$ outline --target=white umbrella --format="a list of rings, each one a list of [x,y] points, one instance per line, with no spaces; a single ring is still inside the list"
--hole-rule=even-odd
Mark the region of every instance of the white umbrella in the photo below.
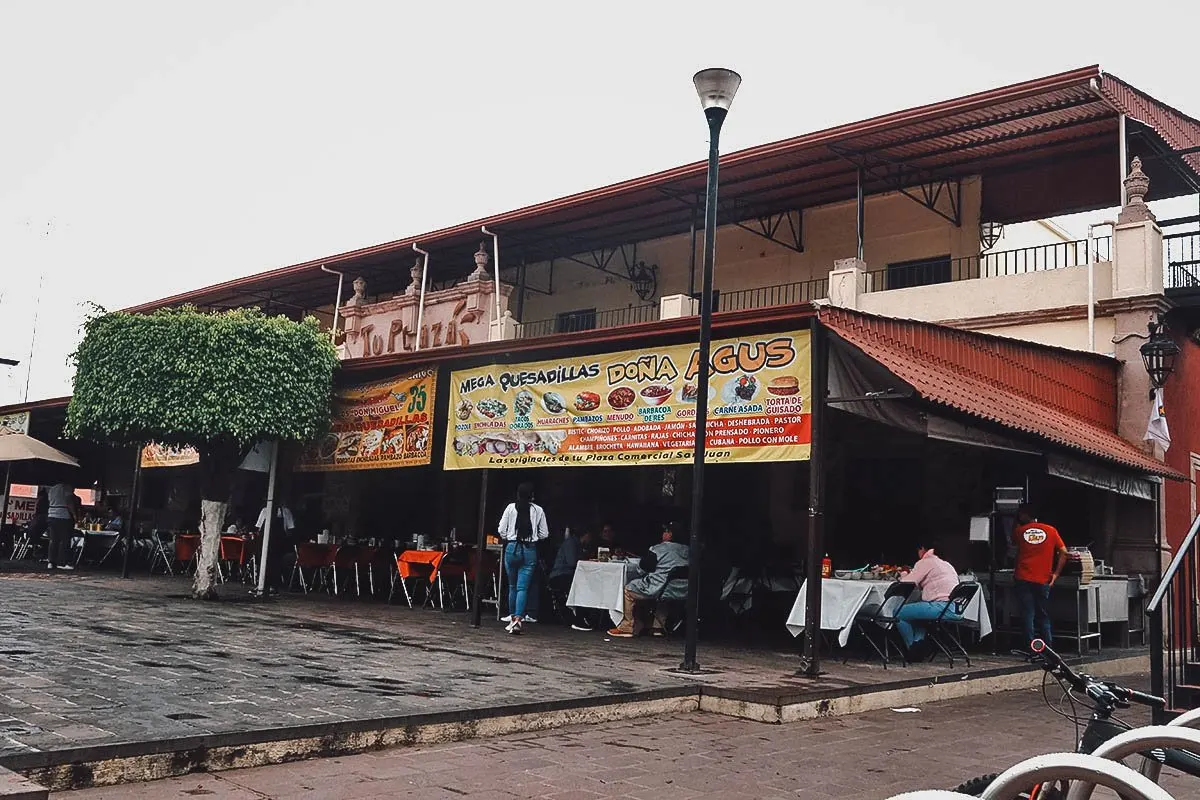
[[[0,463],[7,462],[37,460],[63,464],[78,467],[79,463],[75,458],[25,434],[11,433],[0,436]]]

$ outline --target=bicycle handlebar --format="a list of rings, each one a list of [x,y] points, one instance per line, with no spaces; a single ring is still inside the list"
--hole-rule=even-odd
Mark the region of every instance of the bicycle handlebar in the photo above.
[[[1031,649],[1036,656],[1040,656],[1045,669],[1068,683],[1076,690],[1082,692],[1095,701],[1127,706],[1131,702],[1152,707],[1165,707],[1166,701],[1162,698],[1124,687],[1114,683],[1098,681],[1090,676],[1077,673],[1043,640],[1037,639],[1031,643]]]

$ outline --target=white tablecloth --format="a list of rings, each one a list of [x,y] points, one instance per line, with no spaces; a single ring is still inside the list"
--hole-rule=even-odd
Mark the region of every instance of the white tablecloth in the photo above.
[[[638,573],[636,566],[628,561],[599,562],[595,561],[578,561],[567,600],[567,606],[574,608],[591,608],[608,610],[615,626],[619,625],[623,617],[624,609],[623,591],[626,583]]]
[[[863,611],[872,611],[880,606],[892,581],[822,579],[821,630],[838,631],[838,643],[844,647],[848,642],[853,623],[857,615]],[[992,626],[982,587],[968,606],[964,614],[964,620],[978,628],[981,638],[991,634]],[[800,590],[786,624],[789,631],[793,636],[802,635],[805,625],[807,580]]]

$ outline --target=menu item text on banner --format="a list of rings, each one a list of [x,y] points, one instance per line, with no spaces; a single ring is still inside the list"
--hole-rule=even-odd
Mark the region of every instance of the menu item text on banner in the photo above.
[[[446,438],[445,468],[568,466],[607,466],[637,464],[684,464],[693,458],[699,363],[695,345],[677,345],[643,350],[515,365],[496,365],[451,373],[450,430]],[[811,374],[809,332],[802,331],[713,341],[708,396],[707,459],[714,463],[807,460],[810,448]]]

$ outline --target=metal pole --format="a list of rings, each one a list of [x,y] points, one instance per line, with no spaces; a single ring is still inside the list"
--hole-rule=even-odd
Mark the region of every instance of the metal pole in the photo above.
[[[125,539],[125,547],[122,565],[122,578],[129,578],[130,572],[130,559],[133,543],[133,532],[137,512],[143,445],[138,445],[135,449],[135,465],[129,498],[129,507],[125,525],[124,535]]]
[[[419,351],[421,347],[421,340],[423,324],[423,313],[425,302],[428,269],[429,253],[414,243],[412,246],[414,251],[422,255],[423,259],[421,284],[418,308],[416,338],[414,346],[414,351]]]
[[[482,612],[482,605],[480,601],[482,594],[487,549],[486,538],[487,511],[486,506],[489,470],[484,468],[481,473],[476,558],[476,570],[474,590],[475,601],[472,611],[472,628],[479,628],[481,624]]]
[[[1149,638],[1150,650],[1151,692],[1157,696],[1165,697],[1164,665],[1163,650],[1164,645],[1162,609],[1160,604],[1148,616],[1144,623],[1150,626]],[[1154,504],[1156,543],[1159,564],[1155,571],[1162,575],[1161,565],[1163,548],[1162,503],[1162,482],[1155,483]],[[1152,722],[1157,725],[1166,724],[1166,710],[1155,707],[1152,711]],[[1167,698],[1170,702],[1174,698]]]
[[[696,291],[695,286],[696,266],[696,243],[697,235],[696,231],[697,227],[696,223],[697,207],[693,202],[691,213],[690,241],[691,243],[689,266],[689,296],[695,297]]]
[[[824,534],[824,416],[827,392],[827,335],[817,315],[810,319],[810,343],[812,378],[812,408],[810,420],[809,509],[804,657],[804,672],[810,676],[820,675],[819,653],[822,589],[821,564]]]
[[[686,601],[686,627],[684,659],[679,669],[686,672],[696,672],[700,669],[697,658],[698,626],[702,547],[702,527],[706,441],[707,403],[709,380],[713,281],[717,219],[717,204],[720,130],[727,113],[726,109],[715,107],[704,109],[710,132],[710,142],[708,166],[700,330],[698,353],[699,372],[697,378],[698,396],[694,442],[691,521],[691,535],[689,545],[689,578]]]
[[[523,258],[519,267],[518,276],[518,288],[516,314],[518,321],[523,319],[523,313],[526,295],[527,266]]]
[[[0,511],[0,526],[7,524],[8,512],[10,501],[12,462],[8,462],[6,466],[6,476],[4,486],[3,500],[4,506]]]
[[[481,232],[491,237],[493,241],[494,282],[496,317],[497,322],[501,319],[501,292],[500,269],[498,234],[493,233],[487,229],[487,226],[481,226]]]
[[[1125,185],[1129,166],[1127,150],[1127,115],[1121,114],[1118,119],[1119,151],[1119,157],[1120,163],[1119,167],[1120,187],[1120,204],[1123,209],[1126,204],[1127,200]],[[1116,237],[1114,232],[1114,242]]]
[[[341,301],[343,288],[344,272],[332,270],[322,263],[321,270],[329,274],[336,274],[338,277],[338,285],[331,327],[331,338],[336,339]]]
[[[865,260],[864,236],[865,216],[863,185],[863,170],[861,167],[856,170],[856,227],[857,259],[861,262]]]
[[[273,518],[278,465],[279,442],[272,442],[266,505],[266,519],[264,525],[258,572],[257,592],[260,597],[266,597],[266,578],[268,569],[269,547]]]

